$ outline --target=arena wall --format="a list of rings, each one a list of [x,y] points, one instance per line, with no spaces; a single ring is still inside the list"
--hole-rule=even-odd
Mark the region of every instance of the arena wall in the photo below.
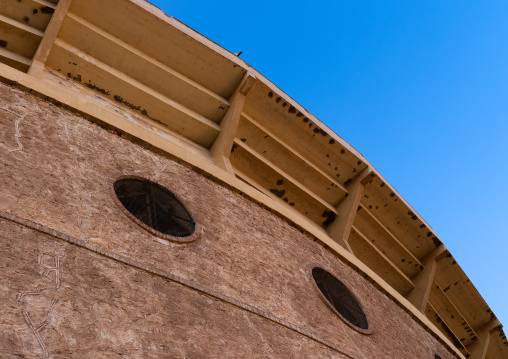
[[[284,357],[505,359],[508,355],[508,341],[498,318],[447,248],[446,243],[361,153],[241,58],[143,0],[5,0],[0,8],[0,266],[0,358],[132,358]]]
[[[0,281],[0,357],[5,358],[248,358],[417,358],[455,358],[445,345],[359,271],[311,235],[235,190],[203,174],[199,169],[143,147],[74,113],[18,89],[2,84],[0,88],[0,143],[1,159],[0,184],[0,265],[3,274]],[[167,188],[189,209],[197,225],[191,242],[180,243],[152,234],[130,218],[115,199],[112,189],[113,182],[123,176],[146,178]],[[310,271],[314,266],[323,267],[342,281],[360,302],[369,319],[370,329],[362,332],[353,328],[335,314],[315,285]]]

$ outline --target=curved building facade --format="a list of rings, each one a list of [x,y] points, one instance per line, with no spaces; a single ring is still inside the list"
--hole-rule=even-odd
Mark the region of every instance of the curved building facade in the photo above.
[[[0,249],[0,358],[366,358],[499,359],[508,357],[508,341],[497,318],[433,230],[358,152],[248,64],[143,0],[12,0],[0,8]]]

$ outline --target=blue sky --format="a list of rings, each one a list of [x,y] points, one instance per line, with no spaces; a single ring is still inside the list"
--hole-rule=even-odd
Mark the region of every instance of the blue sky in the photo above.
[[[508,168],[508,0],[422,1],[251,1],[245,2],[219,1],[149,0],[164,11],[232,52],[244,51],[241,57],[356,148],[392,185],[434,229],[502,322],[508,327],[508,260],[508,191],[507,186]]]

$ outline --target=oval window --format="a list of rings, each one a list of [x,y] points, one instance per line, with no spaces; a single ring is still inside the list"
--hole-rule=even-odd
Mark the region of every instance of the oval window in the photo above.
[[[351,292],[347,289],[345,285],[334,276],[320,267],[315,267],[312,271],[312,275],[317,286],[325,298],[340,315],[351,324],[356,327],[365,330],[367,330],[369,326],[367,318],[361,306]]]
[[[129,212],[138,220],[147,226],[163,234],[178,237],[184,237],[189,236],[194,233],[195,227],[195,223],[191,215],[185,207],[170,191],[159,185],[148,181],[132,178],[125,178],[116,181],[114,184],[114,190],[118,199],[125,208]]]

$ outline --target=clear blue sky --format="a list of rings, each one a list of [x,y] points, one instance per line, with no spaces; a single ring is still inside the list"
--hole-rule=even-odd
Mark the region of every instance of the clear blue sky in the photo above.
[[[508,328],[508,148],[508,0],[351,1],[226,1],[150,0],[163,10],[232,52],[244,51],[241,57],[356,148],[394,187],[433,228],[446,245],[504,325]]]

